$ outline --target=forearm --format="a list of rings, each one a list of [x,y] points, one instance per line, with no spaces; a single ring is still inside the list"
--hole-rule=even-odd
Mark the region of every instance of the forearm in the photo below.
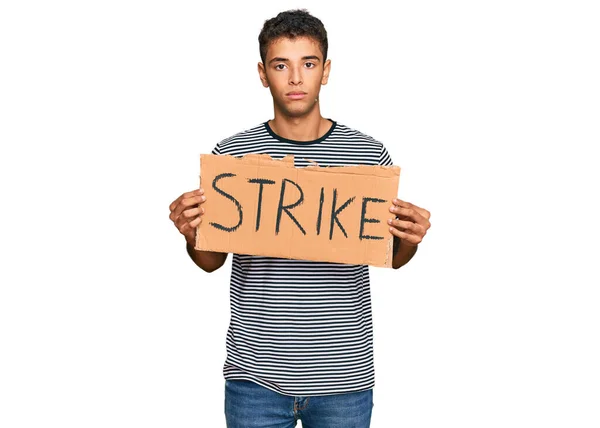
[[[408,263],[417,251],[418,246],[414,245],[410,245],[405,243],[398,237],[394,237],[394,241],[393,250],[394,254],[392,262],[392,268],[397,269]]]
[[[225,263],[228,253],[215,252],[195,250],[193,246],[188,243],[186,243],[187,252],[196,265],[202,269],[207,272],[212,272],[218,269]]]

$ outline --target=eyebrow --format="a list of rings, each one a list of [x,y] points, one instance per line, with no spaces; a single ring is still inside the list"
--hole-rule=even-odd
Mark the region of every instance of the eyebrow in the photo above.
[[[270,64],[274,62],[289,62],[289,59],[287,58],[279,57],[275,57],[269,61],[269,65]],[[312,55],[308,55],[310,56],[306,56],[302,57],[302,60],[315,60],[320,61],[320,59],[318,56]]]

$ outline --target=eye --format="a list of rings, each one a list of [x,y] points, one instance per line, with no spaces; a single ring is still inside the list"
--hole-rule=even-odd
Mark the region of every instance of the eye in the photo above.
[[[309,68],[314,68],[315,66],[315,64],[311,62],[308,62],[304,65],[307,66]]]
[[[285,68],[285,64],[277,64],[275,67],[276,70],[283,70]]]

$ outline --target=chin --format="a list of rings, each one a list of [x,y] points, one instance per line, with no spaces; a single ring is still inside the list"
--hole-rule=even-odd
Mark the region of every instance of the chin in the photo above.
[[[307,116],[309,114],[316,108],[317,103],[310,104],[306,103],[300,103],[296,102],[295,104],[285,103],[276,103],[279,111],[286,116],[295,118]]]
[[[314,109],[314,106],[310,106],[309,108],[286,109],[284,111],[288,116],[293,117],[302,117],[306,116],[311,113]]]
[[[310,110],[304,110],[298,111],[294,110],[296,111],[287,111],[286,114],[291,117],[302,117],[307,116],[310,112]]]

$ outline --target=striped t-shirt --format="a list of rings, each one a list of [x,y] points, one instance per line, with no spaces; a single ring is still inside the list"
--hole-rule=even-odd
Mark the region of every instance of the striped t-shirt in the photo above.
[[[298,396],[325,395],[360,391],[374,387],[373,340],[369,274],[368,266],[285,259],[269,257],[233,254],[230,288],[231,318],[226,340],[227,354],[224,370],[225,379],[251,381],[282,394]],[[221,141],[213,150],[213,154],[226,154],[240,156],[251,153],[267,154],[276,159],[280,159],[289,154],[294,155],[296,167],[309,166],[308,159],[322,166],[369,165],[391,165],[392,161],[384,145],[367,135],[333,121],[330,130],[320,139],[304,142],[288,140],[275,134],[266,122]]]

